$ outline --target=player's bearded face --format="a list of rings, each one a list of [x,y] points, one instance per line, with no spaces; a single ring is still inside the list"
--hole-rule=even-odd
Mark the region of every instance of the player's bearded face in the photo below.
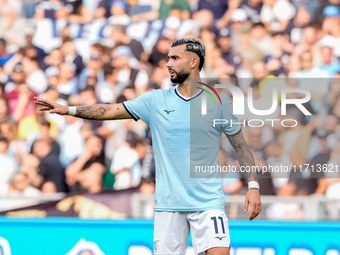
[[[191,72],[186,71],[183,69],[182,69],[179,71],[178,72],[173,69],[170,69],[176,74],[172,76],[171,75],[170,79],[172,83],[182,83],[189,77],[190,73]]]

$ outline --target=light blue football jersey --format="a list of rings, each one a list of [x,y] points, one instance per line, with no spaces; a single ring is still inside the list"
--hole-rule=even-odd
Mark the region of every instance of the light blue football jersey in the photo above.
[[[201,116],[201,100],[203,91],[188,99],[181,96],[178,91],[177,86],[166,90],[154,90],[144,94],[134,100],[124,102],[123,105],[136,121],[141,118],[150,127],[156,167],[155,211],[181,211],[194,212],[215,209],[224,210],[224,203],[223,180],[219,178],[207,178],[211,176],[206,173],[193,173],[195,166],[210,165],[217,166],[222,131],[228,135],[235,135],[241,131],[241,126],[237,124],[231,125],[231,121],[238,122],[237,118],[232,114],[232,106],[229,99],[221,96],[222,106],[216,106],[211,98],[207,95],[207,116]],[[229,122],[213,126],[213,119],[225,119]]]

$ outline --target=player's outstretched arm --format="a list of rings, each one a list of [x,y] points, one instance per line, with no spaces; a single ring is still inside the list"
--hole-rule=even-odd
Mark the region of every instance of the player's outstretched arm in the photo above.
[[[131,119],[133,118],[126,110],[122,103],[117,104],[98,104],[90,106],[77,106],[74,116],[76,117],[93,120],[104,120],[127,119]],[[39,105],[41,106],[40,111],[47,111],[50,113],[55,113],[61,115],[65,115],[69,114],[69,107],[61,105],[52,101],[45,99],[39,98],[35,98],[35,104]]]
[[[243,136],[242,132],[239,132],[237,135],[227,136],[229,141],[233,147],[237,155],[238,160],[240,165],[244,169],[243,173],[245,173],[248,180],[248,183],[252,181],[257,181],[257,174],[255,166],[255,162],[252,153]],[[249,220],[256,218],[261,211],[261,201],[259,191],[258,189],[249,189],[246,198],[244,206],[245,211],[248,211],[250,205],[250,213]]]

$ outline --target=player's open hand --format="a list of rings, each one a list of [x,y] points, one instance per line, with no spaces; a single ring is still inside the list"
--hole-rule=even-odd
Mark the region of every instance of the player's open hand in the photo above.
[[[249,189],[247,193],[244,206],[245,212],[247,212],[250,207],[250,213],[249,220],[252,220],[258,216],[261,211],[261,201],[260,194],[258,189]]]
[[[64,115],[68,114],[69,110],[68,107],[64,106],[61,105],[50,100],[49,100],[36,97],[33,99],[35,99],[34,103],[43,107],[38,110],[43,111],[47,111],[50,113],[55,113],[60,115]]]

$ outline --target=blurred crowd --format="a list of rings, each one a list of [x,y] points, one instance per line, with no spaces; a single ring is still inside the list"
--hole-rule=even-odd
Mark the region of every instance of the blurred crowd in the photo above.
[[[312,165],[333,163],[334,169],[340,162],[340,0],[309,1],[303,0],[89,0],[0,0],[0,195],[21,194],[27,196],[38,196],[42,193],[69,192],[99,192],[104,189],[126,189],[132,187],[140,187],[140,193],[153,194],[155,184],[155,166],[149,129],[145,123],[131,120],[107,121],[88,121],[69,116],[53,115],[39,111],[32,101],[36,95],[65,105],[90,105],[98,103],[117,103],[134,99],[140,95],[154,89],[165,89],[172,86],[166,66],[168,49],[174,40],[184,37],[196,37],[206,45],[206,57],[201,76],[222,82],[227,79],[243,90],[246,96],[251,87],[254,106],[269,106],[272,88],[297,87],[308,89],[311,93],[311,101],[303,105],[314,115],[306,116],[298,109],[293,107],[287,108],[287,115],[299,123],[293,128],[287,128],[280,125],[265,125],[260,128],[243,127],[243,131],[258,165]],[[304,175],[276,175],[269,173],[261,174],[267,178],[260,178],[261,194],[266,195],[293,196],[297,195],[326,194],[330,186],[339,184],[339,173],[316,173],[306,170]],[[224,178],[225,195],[244,194],[246,187],[242,174]],[[237,158],[226,138],[222,138],[220,154],[220,164],[237,164]],[[278,109],[272,117],[281,119]],[[291,93],[290,98],[296,98],[301,95]]]

